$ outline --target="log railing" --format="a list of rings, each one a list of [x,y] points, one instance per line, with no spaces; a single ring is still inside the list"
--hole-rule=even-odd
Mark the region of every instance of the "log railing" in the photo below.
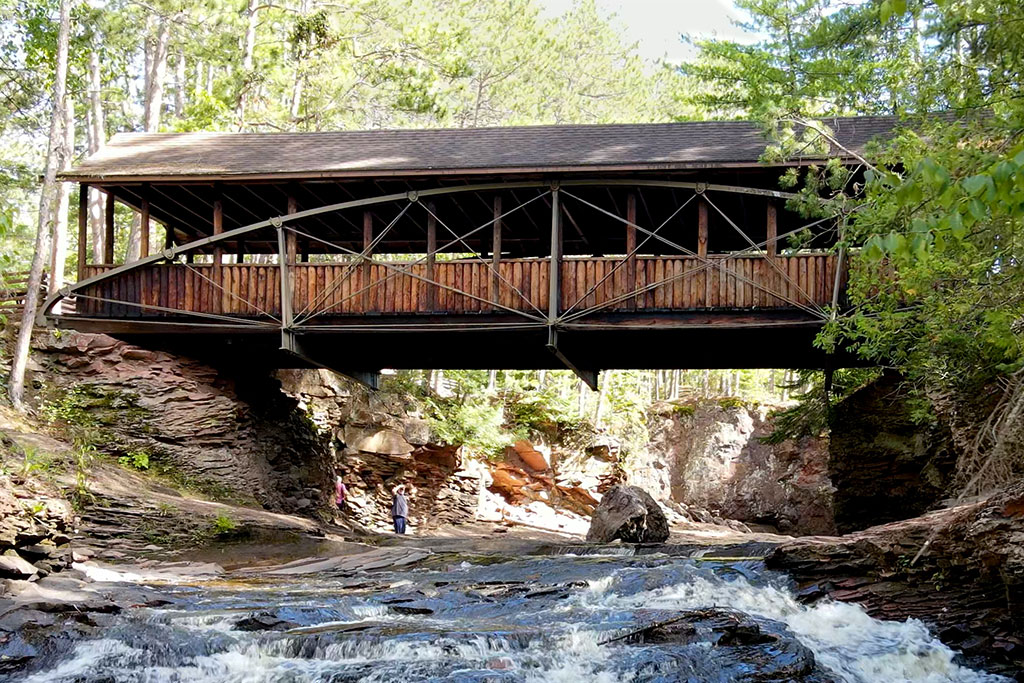
[[[581,311],[597,307],[608,312],[642,310],[770,309],[831,305],[836,273],[836,256],[820,252],[774,257],[775,268],[765,256],[711,256],[707,261],[694,257],[635,257],[635,266],[617,268],[622,258],[566,258],[561,264],[560,310]],[[300,320],[306,315],[413,314],[548,310],[550,260],[542,258],[501,260],[499,279],[483,261],[439,261],[434,264],[433,285],[427,278],[427,263],[371,262],[367,268],[338,263],[299,263],[289,267],[294,284],[292,308]],[[161,317],[195,313],[250,317],[280,314],[281,269],[277,264],[238,264],[159,264],[138,268],[78,290],[78,315],[110,317]],[[114,266],[86,265],[82,276],[86,278],[108,271]],[[845,286],[845,272],[839,282]]]

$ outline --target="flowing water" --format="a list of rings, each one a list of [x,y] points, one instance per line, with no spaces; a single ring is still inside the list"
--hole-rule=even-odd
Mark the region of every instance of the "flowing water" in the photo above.
[[[641,556],[550,554],[521,557],[435,556],[418,568],[364,572],[357,576],[323,574],[289,579],[252,578],[194,586],[164,586],[172,603],[160,608],[131,610],[90,635],[68,643],[22,680],[37,683],[159,682],[454,681],[464,682],[545,681],[557,682],[793,680],[965,682],[1005,680],[967,668],[919,622],[879,622],[852,605],[825,602],[809,608],[795,601],[783,577],[766,571],[758,561],[712,562],[658,553]],[[641,627],[661,622],[676,624],[626,638]]]

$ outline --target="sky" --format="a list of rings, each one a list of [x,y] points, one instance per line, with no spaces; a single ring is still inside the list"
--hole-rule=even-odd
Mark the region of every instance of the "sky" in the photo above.
[[[653,60],[665,57],[671,61],[679,61],[692,55],[693,48],[680,42],[680,34],[687,33],[695,37],[714,36],[738,40],[749,39],[750,35],[733,25],[731,20],[741,16],[730,0],[595,0],[599,8],[607,14],[615,14],[625,29],[628,39],[638,43],[638,51],[642,57]],[[572,0],[541,0],[541,4],[553,15],[560,14],[572,6]]]

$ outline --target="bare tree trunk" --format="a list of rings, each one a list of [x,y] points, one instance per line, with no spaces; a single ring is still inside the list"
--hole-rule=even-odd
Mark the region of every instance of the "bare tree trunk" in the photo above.
[[[167,17],[160,17],[157,38],[152,43],[152,51],[149,57],[149,70],[147,76],[147,84],[144,101],[144,127],[147,132],[154,132],[159,128],[162,109],[163,89],[166,71],[171,25],[171,20]]]
[[[53,222],[53,233],[50,256],[50,276],[48,284],[48,294],[52,296],[65,284],[64,276],[67,253],[69,199],[70,191],[70,183],[60,182],[57,186],[56,210]],[[75,126],[73,104],[68,97],[65,103],[63,143],[60,150],[60,168],[65,171],[71,166],[74,150]]]
[[[599,388],[594,418],[594,425],[595,429],[600,429],[602,416],[602,409],[607,386],[612,381],[614,372],[613,370],[609,370],[605,373],[604,377],[599,379],[604,381],[599,381]]]
[[[659,401],[661,397],[661,375],[662,371],[659,370],[655,370],[653,380],[653,401]]]
[[[9,389],[9,396],[14,407],[20,411],[23,407],[25,373],[30,351],[32,334],[38,306],[37,294],[41,285],[45,260],[48,254],[48,245],[56,185],[56,176],[59,163],[59,149],[63,143],[64,109],[65,105],[70,23],[70,0],[60,0],[55,72],[53,91],[53,109],[51,115],[45,174],[40,194],[40,204],[35,242],[35,249],[27,287],[27,292],[13,358]]]
[[[176,58],[175,69],[175,116],[180,119],[184,116],[186,101],[187,80],[185,52],[184,47],[180,47]]]
[[[578,404],[578,413],[581,418],[584,416],[586,408],[586,392],[587,388],[585,384],[582,380],[577,380]]]
[[[248,85],[254,62],[254,52],[258,18],[257,12],[259,4],[257,0],[249,0],[246,11],[246,32],[243,40],[242,83],[238,95],[236,107],[236,116],[240,126],[244,121],[245,115]]]
[[[292,119],[298,119],[301,106],[301,98],[303,93],[304,83],[304,76],[301,72],[298,66],[296,68],[295,80],[293,86],[290,107],[290,115]]]
[[[494,393],[496,389],[497,370],[492,370],[489,371],[488,385],[487,389],[488,393]]]
[[[102,99],[102,86],[99,53],[94,50],[90,53],[88,69],[89,76],[87,121],[88,119],[87,136],[88,151],[90,155],[98,151],[105,142],[105,120]],[[88,218],[92,247],[92,259],[95,264],[103,261],[104,243],[103,201],[101,191],[90,187],[88,201]]]
[[[137,212],[133,212],[133,217],[126,246],[125,263],[130,263],[139,260],[141,252],[141,215]]]

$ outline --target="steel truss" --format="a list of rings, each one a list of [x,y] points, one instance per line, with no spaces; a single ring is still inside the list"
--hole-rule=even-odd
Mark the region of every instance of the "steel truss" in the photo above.
[[[558,346],[558,331],[607,327],[607,323],[586,323],[586,318],[663,286],[713,270],[775,298],[823,323],[836,315],[843,253],[836,271],[831,311],[822,307],[767,254],[764,247],[796,233],[838,219],[833,215],[757,243],[708,196],[708,192],[738,193],[778,199],[793,198],[791,193],[742,187],[676,181],[599,179],[552,182],[511,182],[430,189],[347,201],[280,215],[174,247],[86,279],[61,290],[46,301],[39,314],[40,325],[57,318],[53,307],[64,298],[81,298],[195,319],[197,324],[221,327],[225,324],[281,330],[281,348],[315,365],[328,366],[304,349],[301,337],[307,331],[431,331],[440,329],[495,330],[548,329],[548,349],[592,388],[596,388],[598,368],[577,368]],[[458,320],[442,323],[419,321],[372,323],[316,322],[333,308],[362,296],[400,276],[411,277],[431,287],[475,300],[490,309],[522,318],[517,322]],[[551,247],[548,275],[549,311],[541,311],[525,293],[501,274],[495,263],[470,247],[468,239],[539,200],[550,201]],[[633,247],[596,283],[563,310],[561,306],[562,217],[567,214],[577,232],[584,235],[569,213],[570,203],[588,207],[644,234],[644,239]],[[277,261],[281,277],[281,315],[276,316],[204,274],[180,257],[268,228],[277,231]],[[258,313],[244,316],[194,311],[86,294],[89,287],[162,262],[179,263],[220,291]],[[705,201],[749,246],[725,256],[703,256],[660,234],[694,200]],[[662,188],[691,191],[659,224],[650,229],[576,194],[576,188],[615,187]],[[401,204],[396,216],[359,252],[295,227],[294,223],[326,214],[392,203]],[[628,266],[652,239],[698,261],[699,267],[639,285],[633,279],[631,290],[589,307],[581,305],[620,269]],[[300,311],[291,311],[294,294],[293,255],[289,253],[288,238],[302,237],[351,257],[340,276],[331,279]],[[485,264],[495,286],[503,287],[533,310],[523,310],[502,304],[497,290],[486,297],[414,272],[414,267],[433,262],[435,254],[460,244],[473,261]],[[500,213],[496,207],[494,218],[460,233],[423,200],[433,197],[504,190],[537,190],[537,194],[522,201],[513,193],[517,205]],[[427,219],[442,227],[452,238],[414,261],[394,262],[373,259],[374,250],[402,219],[410,219],[418,204]],[[753,254],[763,257],[779,276],[772,279],[784,289],[797,291],[806,304],[729,268],[723,261]],[[386,269],[387,277],[353,288],[341,299],[328,303],[338,290],[369,262]],[[341,372],[375,386],[374,373]],[[169,321],[133,319],[133,323],[167,325]]]

